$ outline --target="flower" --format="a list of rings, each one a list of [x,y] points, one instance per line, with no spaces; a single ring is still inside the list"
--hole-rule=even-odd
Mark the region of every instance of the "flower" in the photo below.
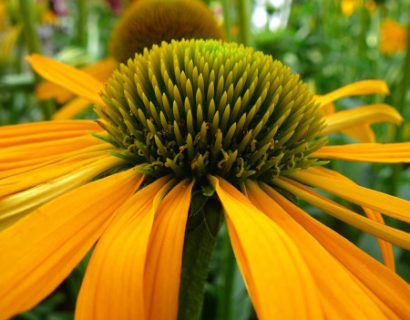
[[[77,301],[76,319],[114,318],[123,319],[176,319],[178,311],[178,297],[184,237],[193,192],[214,200],[222,205],[233,249],[258,317],[262,319],[325,318],[405,318],[409,313],[410,287],[392,271],[394,262],[390,243],[410,249],[409,233],[385,225],[379,212],[409,223],[410,202],[360,186],[336,172],[323,167],[322,159],[397,163],[410,161],[410,143],[385,144],[363,143],[339,146],[326,146],[326,135],[364,123],[368,124],[385,119],[399,123],[402,119],[393,108],[386,106],[364,107],[324,116],[320,108],[347,91],[321,97],[322,102],[317,102],[304,84],[283,65],[271,57],[236,44],[207,40],[181,40],[155,46],[119,67],[105,86],[87,74],[41,56],[31,56],[31,62],[40,74],[94,102],[100,118],[97,123],[83,120],[56,121],[0,127],[2,192],[0,200],[2,230],[0,239],[0,314],[7,318],[32,307],[56,288],[90,249],[95,244]],[[310,216],[289,199],[291,194],[313,204],[331,215],[379,238],[389,269]],[[317,193],[312,186],[362,206],[367,218]]]
[[[392,54],[397,52],[401,52],[405,51],[407,43],[407,32],[406,28],[395,21],[390,19],[386,19],[381,22],[380,31],[379,48],[382,53],[387,54]]]
[[[190,39],[224,39],[223,29],[218,25],[213,13],[202,1],[194,0],[138,0],[127,9],[114,28],[112,32],[109,44],[110,57],[91,65],[84,67],[82,70],[94,76],[101,81],[106,81],[120,62],[126,62],[129,58],[133,58],[136,53],[142,53],[145,48],[149,49],[154,44],[159,44],[163,41],[178,40],[183,38]],[[61,103],[67,102],[72,96],[71,92],[46,81],[37,87],[37,98],[41,100],[54,98]],[[90,101],[78,98],[68,102],[52,117],[57,120],[70,119],[90,105]]]

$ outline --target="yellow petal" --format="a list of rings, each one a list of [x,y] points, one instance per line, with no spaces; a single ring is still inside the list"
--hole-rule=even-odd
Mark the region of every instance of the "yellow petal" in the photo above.
[[[256,183],[248,182],[246,190],[248,196],[252,203],[262,211],[280,227],[283,229],[294,242],[310,270],[320,294],[320,301],[326,318],[359,319],[374,319],[382,317],[381,312],[366,291],[364,291],[353,276],[311,235],[301,226],[276,202],[263,191]],[[398,317],[392,311],[385,307],[389,318]]]
[[[114,156],[105,156],[81,168],[55,179],[33,187],[29,189],[0,199],[0,220],[8,219],[17,215],[21,216],[26,213],[27,213],[49,201],[73,189],[85,184],[90,181],[95,177],[111,168],[121,165],[124,161]]]
[[[115,209],[135,191],[141,178],[132,169],[101,180],[96,181],[72,191],[41,207],[12,226],[0,233],[0,313],[3,319],[24,311],[34,306],[56,288],[69,274],[88,251],[101,234]]]
[[[270,189],[264,189],[288,214],[318,240],[323,247],[329,252],[367,287],[376,296],[386,305],[398,315],[400,319],[406,319],[410,313],[410,289],[408,284],[394,273],[331,229],[320,223],[281,195],[269,188]]]
[[[395,218],[410,223],[410,202],[384,193],[366,188],[349,182],[339,181],[335,182],[334,179],[328,177],[320,176],[308,170],[302,170],[298,172],[290,174],[291,177],[302,182],[329,192],[342,198],[357,204],[380,212]]]
[[[110,58],[108,58],[86,66],[80,69],[88,74],[89,74],[102,81],[105,81],[109,79],[109,78],[117,67],[118,66],[118,62],[114,59]]]
[[[101,105],[105,105],[99,95],[103,88],[103,83],[98,80],[94,77],[84,72],[44,56],[33,54],[28,59],[35,70],[37,72],[46,79],[63,87],[81,97],[89,100],[94,103]]]
[[[351,127],[350,127],[341,131],[342,133],[355,139],[360,142],[364,143],[371,142],[375,142],[375,134],[370,125],[366,124],[361,124],[363,125],[359,125]]]
[[[342,98],[351,96],[364,95],[376,94],[385,95],[389,94],[389,90],[387,85],[385,81],[379,80],[364,80],[349,84],[331,92],[324,95],[315,97],[316,101],[320,103],[320,105],[324,106],[330,103]]]
[[[286,178],[276,178],[274,181],[275,184],[310,203],[337,218],[362,230],[406,249],[410,249],[410,234],[379,223],[366,218],[315,192],[311,189],[301,184]],[[339,186],[344,182],[338,180],[334,184]],[[321,178],[318,174],[317,179]],[[347,184],[349,184],[353,186],[352,182]]]
[[[381,144],[373,143],[364,143],[335,146],[324,146],[312,155],[314,157],[330,159],[338,159],[352,161],[386,163],[410,163],[410,142],[404,142],[402,143]]]
[[[219,198],[224,208],[227,223],[233,249],[259,319],[319,319],[323,317],[319,302],[318,294],[311,275],[298,250],[290,239],[276,224],[257,209],[237,190],[222,179],[211,178]]]
[[[82,98],[76,98],[64,105],[52,116],[53,120],[61,120],[68,119],[72,118],[90,106],[90,101],[87,100]]]
[[[321,134],[329,134],[352,128],[358,125],[366,124],[367,125],[379,122],[390,122],[398,125],[402,122],[402,118],[395,108],[384,104],[376,104],[372,105],[369,105],[357,107],[347,110],[340,111],[334,114],[325,117],[326,121],[326,126]]]
[[[388,267],[393,271],[395,271],[395,266],[393,249],[391,244],[381,239],[377,239],[384,261],[387,267]],[[324,175],[324,176],[333,178],[334,179],[340,179],[344,181],[348,181],[353,184],[355,183],[351,180],[335,171],[322,167],[315,167],[310,169],[312,171],[318,174]],[[364,207],[362,207],[367,217],[381,224],[385,224],[382,215],[378,212],[374,210]]]
[[[163,178],[152,183],[135,194],[117,211],[113,220],[109,225],[96,246],[91,258],[82,284],[77,302],[75,319],[147,319],[144,307],[144,272],[148,251],[147,252],[155,212],[161,199],[169,187],[167,179]]]
[[[41,101],[42,100],[52,99],[55,98],[58,103],[64,103],[66,102],[74,96],[74,94],[70,91],[65,88],[58,85],[52,82],[44,82],[36,86],[35,92],[36,94],[36,98]]]

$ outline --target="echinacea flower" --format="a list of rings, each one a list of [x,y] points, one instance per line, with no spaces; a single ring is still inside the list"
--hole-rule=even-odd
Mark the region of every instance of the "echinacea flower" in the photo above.
[[[294,196],[307,201],[333,216],[381,239],[386,251],[392,243],[406,249],[410,248],[410,234],[384,224],[379,212],[409,223],[410,202],[362,187],[334,171],[324,168],[322,159],[374,162],[410,162],[410,143],[384,144],[368,143],[326,147],[326,135],[375,119],[367,110],[348,113],[325,116],[307,88],[289,69],[271,57],[236,44],[207,40],[181,40],[155,46],[119,67],[105,86],[85,73],[42,57],[31,57],[33,65],[43,76],[95,102],[98,122],[71,120],[18,125],[0,128],[2,192],[0,203],[2,223],[9,223],[0,234],[0,312],[4,319],[33,307],[56,288],[95,244],[80,291],[75,312],[76,319],[176,319],[184,238],[193,194],[200,194],[206,204],[211,201],[222,206],[234,252],[258,317],[262,319],[315,319],[330,318],[353,319],[405,319],[410,313],[410,289],[407,283],[389,269],[307,214],[291,200]],[[374,218],[367,218],[316,192],[312,187],[321,189],[360,206]],[[391,109],[389,116],[401,117]]]
[[[382,21],[380,27],[379,44],[379,48],[382,53],[387,54],[391,54],[405,51],[407,44],[407,31],[405,27],[399,23],[390,19],[386,19]]]
[[[110,57],[91,65],[83,67],[82,70],[102,81],[106,81],[111,75],[119,63],[124,62],[138,53],[142,53],[145,48],[150,49],[153,44],[159,44],[163,41],[186,39],[224,39],[223,29],[218,24],[211,10],[202,1],[194,0],[138,0],[127,8],[113,29],[108,46],[109,47]],[[72,93],[47,81],[37,87],[37,98],[41,100],[54,98],[61,103],[68,102],[58,112],[54,114],[53,119],[60,120],[72,118],[90,105],[90,101],[79,98],[69,101],[72,97]]]

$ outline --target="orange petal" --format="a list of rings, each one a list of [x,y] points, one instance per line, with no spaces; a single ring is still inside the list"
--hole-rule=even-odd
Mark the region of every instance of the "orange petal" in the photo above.
[[[404,142],[402,143],[381,144],[373,143],[367,143],[351,144],[336,146],[324,146],[313,154],[312,157],[331,159],[338,159],[352,161],[386,163],[410,163],[410,142]]]
[[[193,182],[182,181],[170,191],[161,203],[157,212],[151,234],[145,270],[144,283],[144,293],[147,319],[177,319],[178,311],[178,302],[181,272],[182,258],[185,230],[190,204]]]
[[[92,102],[101,105],[105,105],[99,95],[103,88],[103,83],[98,80],[94,77],[84,72],[49,58],[37,54],[33,54],[28,59],[35,71],[48,80],[57,84],[81,97],[91,101]]]
[[[303,199],[337,218],[362,230],[406,249],[410,249],[410,234],[391,227],[387,226],[366,218],[315,192],[311,189],[301,184],[286,178],[276,178],[273,182],[280,187]],[[338,180],[338,184],[343,183]]]
[[[105,156],[83,167],[65,175],[35,186],[29,189],[0,199],[0,220],[13,218],[15,222],[15,216],[21,216],[27,213],[49,201],[73,189],[85,184],[98,175],[114,167],[117,167],[122,164],[123,160],[112,156]]]
[[[148,251],[147,252],[155,212],[161,199],[169,187],[167,179],[162,178],[139,191],[126,202],[116,213],[114,218],[96,246],[89,263],[81,288],[77,302],[75,319],[146,319],[144,307],[144,272]]]
[[[366,124],[350,127],[341,131],[342,133],[355,139],[358,141],[363,143],[372,142],[372,143],[376,141],[375,134],[370,125]]]
[[[351,96],[364,95],[376,94],[385,95],[389,94],[389,90],[387,85],[385,81],[379,80],[364,80],[349,84],[322,96],[316,96],[315,99],[323,106],[342,98]]]
[[[4,319],[33,307],[56,288],[69,274],[89,250],[105,228],[113,212],[135,191],[141,178],[132,169],[101,180],[96,181],[72,191],[41,207],[0,234],[0,313]]]
[[[35,91],[37,100],[44,100],[51,99],[55,98],[58,103],[63,103],[67,102],[70,98],[72,98],[74,94],[70,91],[52,82],[43,82],[36,86]]]
[[[352,109],[340,111],[325,117],[326,121],[326,126],[321,134],[329,134],[341,131],[346,129],[350,130],[356,126],[365,124],[367,125],[379,122],[390,122],[398,125],[402,122],[402,118],[396,109],[388,105],[382,104],[373,104],[364,106],[356,107]]]
[[[295,173],[288,174],[294,179],[329,192],[342,198],[357,204],[380,212],[395,218],[410,223],[410,202],[384,193],[366,188],[352,183],[339,180],[336,182],[332,178],[320,176],[309,170],[302,170]]]
[[[387,267],[388,267],[393,271],[395,271],[395,267],[394,254],[393,249],[391,244],[381,239],[377,239],[382,255],[384,261]],[[335,179],[341,179],[345,181],[349,181],[350,183],[354,183],[353,181],[335,171],[327,169],[323,167],[314,167],[309,170],[316,172],[314,173],[325,175],[323,176],[331,177]],[[367,217],[379,223],[384,224],[384,220],[381,214],[374,210],[364,207],[362,207]]]
[[[246,190],[251,202],[282,228],[294,242],[310,270],[320,294],[320,299],[326,318],[361,319],[374,319],[383,317],[377,306],[372,300],[371,296],[357,283],[357,279],[349,273],[339,261],[332,256],[321,244],[301,226],[277,203],[263,191],[256,183],[248,182]],[[398,317],[385,305],[386,314],[390,319]]]
[[[410,288],[408,284],[388,268],[384,266],[331,229],[320,223],[288,200],[271,189],[263,189],[296,221],[301,225],[320,242],[320,244],[353,274],[384,304],[396,313],[400,319],[406,319],[410,313]]]
[[[311,275],[298,250],[290,239],[276,224],[257,209],[237,190],[223,179],[211,178],[219,198],[224,208],[230,237],[233,248],[257,314],[259,319],[319,319],[323,317],[316,288]]]

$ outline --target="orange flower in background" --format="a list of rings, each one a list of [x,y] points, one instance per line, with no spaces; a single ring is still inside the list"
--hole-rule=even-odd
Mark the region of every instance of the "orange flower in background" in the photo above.
[[[381,22],[379,37],[379,48],[382,53],[388,54],[392,54],[397,52],[401,52],[405,51],[407,44],[407,31],[405,27],[397,22],[390,19],[386,19]]]
[[[32,308],[54,290],[93,247],[92,253],[76,304],[76,319],[177,319],[178,300],[184,239],[192,193],[199,193],[217,202],[223,211],[233,249],[258,319],[405,319],[410,312],[410,286],[394,273],[394,259],[391,243],[410,250],[410,234],[384,224],[382,214],[410,223],[410,202],[359,185],[335,171],[324,168],[322,160],[339,159],[349,161],[388,163],[410,162],[410,143],[381,144],[360,143],[335,146],[327,145],[327,135],[360,126],[385,121],[401,124],[402,119],[395,109],[386,105],[370,105],[324,116],[322,109],[340,97],[374,92],[386,93],[387,89],[382,81],[365,81],[358,85],[349,85],[326,95],[314,97],[305,84],[285,66],[260,52],[236,44],[207,40],[181,40],[155,46],[119,67],[105,85],[88,74],[36,54],[30,58],[33,67],[45,78],[95,103],[99,121],[68,120],[0,127],[0,227],[0,314],[6,318]],[[378,238],[387,268],[332,230],[314,219],[295,204],[293,196],[302,199],[329,214]],[[362,207],[367,217],[317,192],[316,188]]]
[[[342,13],[346,16],[350,16],[355,12],[357,8],[361,6],[361,1],[359,0],[342,0],[340,4]]]

